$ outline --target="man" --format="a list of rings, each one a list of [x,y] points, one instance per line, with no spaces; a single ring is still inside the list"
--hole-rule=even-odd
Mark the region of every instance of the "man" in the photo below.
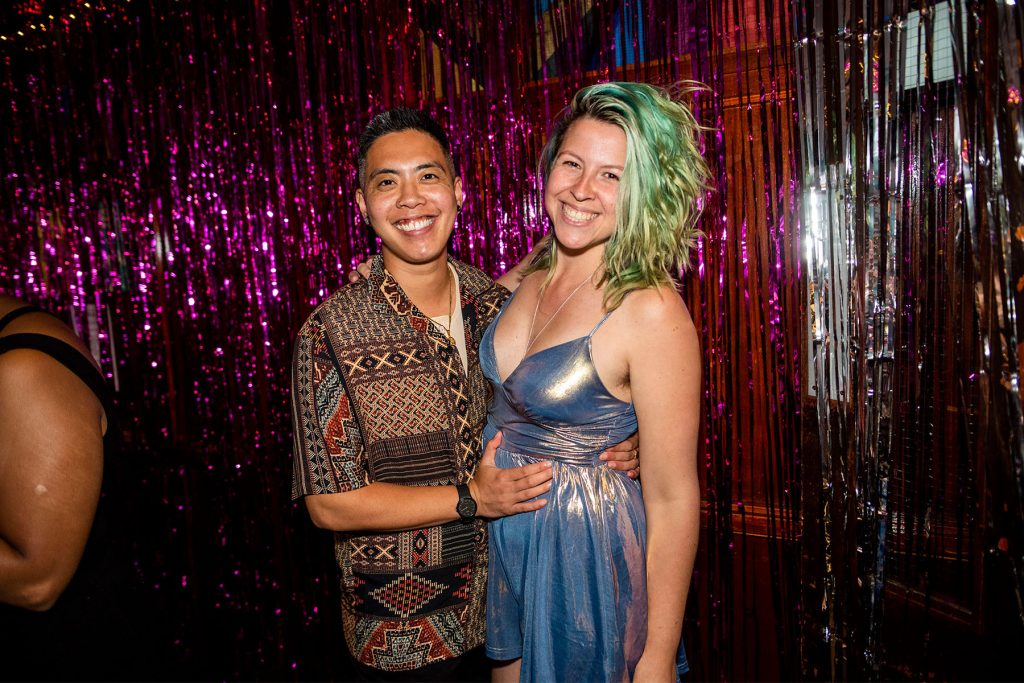
[[[444,129],[425,113],[398,107],[376,116],[360,137],[358,208],[382,242],[382,253],[372,260],[368,278],[339,290],[316,309],[298,333],[293,364],[293,423],[295,435],[293,498],[303,497],[315,525],[335,531],[336,554],[342,577],[342,609],[346,639],[362,680],[457,680],[488,675],[482,652],[487,543],[484,519],[536,510],[545,503],[535,498],[549,489],[551,473],[547,462],[502,471],[492,465],[497,436],[480,459],[480,440],[486,413],[487,387],[476,356],[481,336],[509,294],[518,275],[510,273],[497,284],[481,272],[448,257],[447,244],[464,195]],[[614,463],[623,470],[636,463]],[[620,457],[628,459],[629,442]]]

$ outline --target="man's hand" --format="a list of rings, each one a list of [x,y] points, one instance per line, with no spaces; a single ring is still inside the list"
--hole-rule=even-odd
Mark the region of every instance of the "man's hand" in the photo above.
[[[368,279],[371,271],[370,266],[368,261],[360,261],[356,266],[356,268],[347,274],[348,281],[351,283],[357,282],[361,279]]]
[[[544,506],[547,501],[543,499],[537,500],[532,499],[550,490],[552,474],[551,462],[540,462],[509,469],[501,469],[495,466],[495,452],[503,437],[500,432],[487,443],[482,459],[477,468],[474,478],[469,482],[470,492],[477,504],[479,517],[494,518],[536,510]]]
[[[640,473],[639,446],[639,437],[637,432],[624,441],[611,447],[601,454],[599,459],[607,462],[607,467],[618,470],[625,471],[630,478],[637,479]]]

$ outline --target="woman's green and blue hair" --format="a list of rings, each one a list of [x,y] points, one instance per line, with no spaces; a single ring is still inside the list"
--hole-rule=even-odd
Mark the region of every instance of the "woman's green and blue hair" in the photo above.
[[[686,270],[690,264],[690,252],[697,242],[699,231],[696,225],[701,209],[701,196],[709,184],[710,173],[698,147],[698,136],[702,128],[687,107],[664,90],[647,84],[623,82],[612,82],[588,86],[578,91],[547,142],[540,158],[540,173],[546,182],[569,129],[579,119],[588,118],[618,126],[626,134],[627,150],[617,201],[616,229],[606,245],[604,256],[604,305],[607,311],[617,308],[630,290],[677,283],[674,276],[679,268]],[[557,255],[553,242],[537,255],[529,270],[549,269],[549,279],[553,273]]]

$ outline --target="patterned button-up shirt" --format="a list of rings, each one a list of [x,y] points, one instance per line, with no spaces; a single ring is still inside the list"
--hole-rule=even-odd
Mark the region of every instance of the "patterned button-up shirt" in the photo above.
[[[450,261],[458,273],[468,355],[468,373],[464,370],[457,348],[409,300],[378,256],[373,260],[369,279],[341,288],[314,311],[298,333],[293,360],[292,412],[295,437],[293,497],[351,491],[377,481],[416,486],[447,485],[467,482],[481,457],[481,435],[486,416],[487,386],[479,365],[478,350],[481,335],[510,293],[481,272],[457,261]],[[342,610],[346,640],[357,661],[385,671],[409,670],[458,656],[483,643],[487,552],[486,527],[482,520],[469,524],[458,521],[421,529],[375,533],[335,533],[335,551],[342,578]]]

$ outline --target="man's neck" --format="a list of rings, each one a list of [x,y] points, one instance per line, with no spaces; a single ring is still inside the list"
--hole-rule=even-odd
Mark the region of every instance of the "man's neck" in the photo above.
[[[424,264],[412,264],[384,253],[384,266],[401,287],[412,303],[426,316],[433,317],[450,314],[454,301],[453,283],[448,267],[447,252],[440,258]]]

